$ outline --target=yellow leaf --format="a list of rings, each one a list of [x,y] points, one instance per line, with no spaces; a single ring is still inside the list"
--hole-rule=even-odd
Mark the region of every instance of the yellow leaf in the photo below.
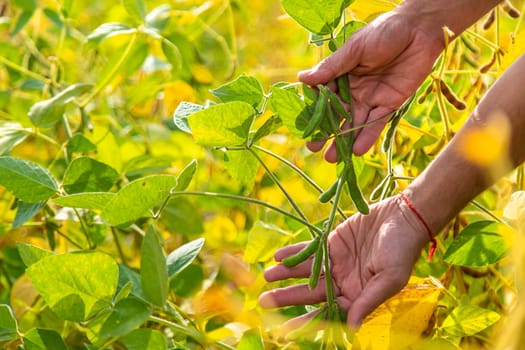
[[[215,285],[197,294],[193,301],[193,304],[196,315],[200,317],[204,316],[205,317],[221,316],[227,320],[232,320],[242,309],[241,301],[239,299],[231,290],[224,286]]]
[[[233,335],[234,333],[233,331],[225,327],[221,327],[219,328],[207,333],[207,338],[211,340],[218,341]]]
[[[167,109],[169,113],[172,113],[180,103],[184,101],[189,102],[196,102],[196,96],[194,91],[192,87],[187,83],[181,80],[178,80],[168,84],[164,85],[164,101]]]
[[[365,321],[356,336],[361,348],[366,349],[406,349],[418,342],[422,333],[425,330],[437,304],[441,288],[429,283],[425,280],[413,277],[402,291],[377,308]]]
[[[215,216],[214,218],[204,223],[205,235],[206,243],[209,248],[220,248],[221,250],[230,243],[234,242],[238,234],[238,230],[232,220],[227,217],[223,216]]]
[[[392,0],[357,0],[351,5],[351,9],[358,19],[363,20],[368,22],[379,15],[383,13],[394,9],[400,1]]]
[[[209,69],[205,66],[200,64],[195,64],[190,67],[194,79],[198,82],[202,84],[211,84],[213,81],[213,76]]]
[[[26,312],[30,311],[33,305],[39,296],[38,292],[34,287],[28,276],[24,274],[19,278],[16,281],[13,285],[11,292],[11,296],[10,301],[14,313],[17,319],[21,319]]]
[[[503,57],[500,67],[500,73],[502,73],[525,52],[525,31],[523,30],[515,35],[511,39],[509,48],[507,53]]]

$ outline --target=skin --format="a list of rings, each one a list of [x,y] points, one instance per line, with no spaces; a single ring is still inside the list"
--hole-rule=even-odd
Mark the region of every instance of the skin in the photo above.
[[[525,160],[525,148],[522,143],[525,138],[525,102],[522,89],[518,89],[525,74],[525,55],[522,55],[498,80],[490,89],[472,113],[469,119],[444,150],[404,192],[429,226],[435,236],[467,203],[493,183],[497,179]],[[365,317],[379,305],[404,287],[423,248],[429,241],[427,230],[419,219],[397,195],[371,206],[369,215],[354,214],[329,234],[331,272],[339,303],[347,313],[348,327],[358,328]],[[483,164],[475,163],[464,153],[464,146],[472,133],[485,129],[495,121],[497,129],[509,130],[504,139],[505,148],[499,158]],[[320,281],[318,287],[312,291],[302,284],[267,291],[260,296],[260,305],[267,308],[320,303],[326,299],[324,283]],[[390,91],[402,91],[406,88],[412,89],[408,96],[415,90],[423,70],[412,69],[413,77],[386,84],[391,75],[384,72],[402,71],[399,62],[397,68],[378,57],[377,62],[387,66],[382,70],[376,67],[378,75],[368,79],[375,80],[375,94],[381,94],[380,87]],[[287,268],[280,263],[265,270],[265,278],[269,281],[309,277],[311,259],[293,268]],[[421,6],[435,2],[439,8],[448,8],[442,3],[449,3],[453,6],[475,4],[488,10],[495,1],[456,1],[456,5],[448,1],[432,1],[418,0],[417,5]],[[277,262],[301,249],[306,242],[280,248],[274,255]],[[367,134],[363,132],[358,136],[364,141],[356,148],[363,151],[375,134]],[[311,72],[318,75],[321,70],[333,72],[336,76],[337,66],[327,69],[328,62],[324,61]],[[287,322],[284,327],[295,327],[313,315],[307,314]],[[457,30],[465,29],[468,24],[448,23]],[[408,11],[415,4],[412,0],[399,8]],[[428,28],[426,16],[421,16],[421,28]],[[429,60],[428,54],[419,52],[423,64]],[[466,16],[454,16],[464,21],[477,19]],[[334,160],[329,148],[326,154],[327,160]],[[387,26],[384,19],[377,28]],[[429,41],[426,45],[434,46],[435,41]],[[347,54],[357,49],[346,48]],[[354,98],[359,99],[360,95],[354,91]],[[360,80],[351,83],[359,86]],[[440,18],[437,12],[432,18]],[[383,35],[387,35],[389,31],[382,31]],[[377,56],[385,53],[376,51]],[[399,101],[404,97],[399,93]],[[412,63],[419,61],[415,57]],[[331,79],[327,74],[326,81]],[[413,55],[418,55],[414,49]]]
[[[445,37],[443,27],[447,27],[454,33],[460,33],[496,5],[500,1],[488,0],[447,0],[435,1],[408,0],[394,10],[382,15],[350,37],[341,48],[312,68],[298,73],[298,80],[310,85],[327,84],[342,74],[348,74],[354,101],[355,117],[354,122],[355,126],[377,119],[397,109],[415,92],[431,71],[436,60],[443,49]],[[374,144],[389,119],[385,118],[357,132],[353,150],[356,155],[362,155]],[[337,162],[337,157],[333,143],[325,152],[325,159],[330,162]],[[324,142],[314,142],[307,145],[313,152],[323,149]]]

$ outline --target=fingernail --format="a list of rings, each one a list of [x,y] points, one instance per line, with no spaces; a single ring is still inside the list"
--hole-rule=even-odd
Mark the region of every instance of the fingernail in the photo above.
[[[268,309],[277,307],[276,306],[276,304],[273,299],[270,292],[264,292],[259,296],[258,300],[260,307]]]

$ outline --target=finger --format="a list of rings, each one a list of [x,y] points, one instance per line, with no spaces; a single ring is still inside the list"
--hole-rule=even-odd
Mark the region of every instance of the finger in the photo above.
[[[330,144],[325,151],[324,156],[325,160],[330,163],[336,163],[338,159],[336,143],[335,138]]]
[[[282,324],[281,327],[282,333],[286,335],[286,334],[303,326],[318,314],[321,312],[321,309],[317,309],[313,311],[312,311],[291,319]],[[321,323],[318,325],[314,328],[321,327]],[[315,330],[317,329],[312,329]]]
[[[291,255],[295,254],[301,250],[312,241],[303,241],[305,242],[301,242],[294,244],[282,247],[276,251],[274,255],[274,259],[279,262],[283,260],[285,258]]]
[[[397,293],[406,285],[408,278],[390,271],[378,274],[370,279],[358,297],[350,307],[348,311],[347,324],[352,329],[358,329],[362,323],[364,318],[386,300]]]
[[[369,117],[367,122],[374,122],[361,129],[360,133],[356,137],[353,148],[353,152],[358,156],[362,155],[368,151],[376,141],[380,135],[385,126],[389,122],[389,117],[384,116],[393,111],[386,107],[380,107],[373,108],[370,112]]]
[[[265,270],[264,277],[266,281],[270,282],[292,278],[306,278],[310,276],[312,264],[313,257],[312,257],[292,268],[287,267],[283,264],[279,264],[272,266]]]
[[[311,141],[306,144],[308,149],[313,152],[317,152],[321,150],[324,146],[326,142],[325,140],[320,140],[322,141]]]
[[[319,303],[325,300],[326,296],[324,278],[321,278],[317,286],[314,290],[310,290],[307,284],[302,284],[290,286],[287,287],[274,289],[263,293],[259,296],[259,304],[264,308],[272,308],[299,305],[310,305]]]
[[[357,32],[356,35],[352,36],[342,47],[313,67],[313,68],[299,72],[298,77],[299,80],[309,85],[325,84],[339,76],[350,71],[358,65],[361,56],[357,53],[360,49],[359,40],[357,40]]]

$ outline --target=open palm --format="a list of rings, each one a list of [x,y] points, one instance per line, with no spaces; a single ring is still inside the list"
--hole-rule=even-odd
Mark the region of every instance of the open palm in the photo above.
[[[422,249],[428,240],[422,225],[404,205],[399,197],[393,197],[371,207],[370,215],[355,214],[337,227],[329,236],[329,250],[331,265],[331,276],[334,284],[338,302],[347,313],[349,327],[358,327],[366,315],[391,296],[403,288]],[[325,283],[323,278],[314,290],[310,290],[305,283],[267,291],[260,296],[260,304],[264,307],[280,307],[294,305],[316,304],[326,300]],[[307,278],[310,274],[312,259],[291,268],[278,264],[266,270],[265,277],[269,282],[291,278]],[[307,243],[301,243],[284,247],[275,253],[275,259],[278,261],[299,251]],[[312,315],[305,315],[297,319],[289,321],[293,324],[299,323]]]

